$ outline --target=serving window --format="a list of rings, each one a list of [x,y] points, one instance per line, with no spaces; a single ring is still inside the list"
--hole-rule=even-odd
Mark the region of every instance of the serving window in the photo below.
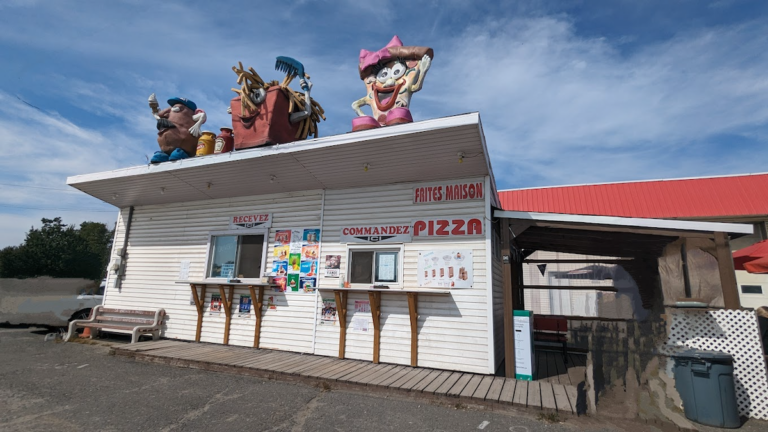
[[[207,278],[260,278],[262,274],[265,242],[263,234],[244,234],[234,233],[232,234],[211,235],[210,242],[209,256],[206,275]]]
[[[347,277],[350,284],[371,285],[379,284],[394,285],[402,285],[402,247],[350,247],[349,250],[348,260],[349,264]]]

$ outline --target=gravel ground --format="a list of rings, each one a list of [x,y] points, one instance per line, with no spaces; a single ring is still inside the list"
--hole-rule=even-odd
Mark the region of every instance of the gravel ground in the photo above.
[[[0,328],[0,431],[169,431],[173,430],[200,431],[410,431],[580,431],[659,430],[645,424],[570,417],[544,418],[529,410],[490,411],[479,407],[433,403],[398,397],[386,397],[364,390],[357,392],[337,390],[326,391],[309,385],[276,381],[140,362],[109,354],[110,340],[92,344],[44,342],[45,330],[30,328]],[[766,422],[749,423],[742,430],[765,430]]]

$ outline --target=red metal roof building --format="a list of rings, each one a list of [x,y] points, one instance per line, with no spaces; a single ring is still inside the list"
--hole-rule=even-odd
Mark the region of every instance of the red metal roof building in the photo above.
[[[520,189],[499,191],[500,204],[504,210],[570,214],[649,218],[669,218],[744,221],[763,220],[768,213],[768,173],[727,176],[627,182]]]

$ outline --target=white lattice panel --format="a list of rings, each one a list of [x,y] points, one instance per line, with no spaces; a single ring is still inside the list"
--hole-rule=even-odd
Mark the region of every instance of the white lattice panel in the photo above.
[[[759,419],[768,420],[768,380],[756,316],[754,312],[733,310],[703,311],[691,310],[677,310],[672,316],[672,324],[668,344],[674,346],[725,352],[731,354],[734,359],[734,372],[735,388],[740,415]]]

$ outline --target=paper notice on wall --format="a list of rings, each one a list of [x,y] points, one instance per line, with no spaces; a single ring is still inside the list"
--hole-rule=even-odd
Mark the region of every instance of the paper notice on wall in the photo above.
[[[355,309],[355,312],[371,313],[370,305],[370,302],[366,300],[364,301],[359,300],[355,300],[354,305]]]
[[[353,317],[352,320],[351,325],[352,323],[352,329],[355,331],[364,332],[368,332],[369,326],[369,322],[367,318],[359,317]]]
[[[299,253],[301,252],[303,236],[303,230],[291,230],[290,245],[290,253]]]
[[[471,250],[465,249],[438,249],[434,250],[423,250],[418,252],[417,273],[417,281],[419,287],[443,288],[472,288],[473,284],[473,254]]]
[[[395,259],[397,255],[395,254],[379,254],[377,260],[378,258],[377,273],[377,279],[384,281],[392,281],[396,280],[396,264]]]
[[[336,302],[334,298],[322,298],[323,305],[321,313],[320,325],[335,325],[337,318]]]
[[[188,280],[189,278],[190,261],[188,260],[182,260],[180,263],[180,267],[178,280]]]
[[[276,310],[276,305],[274,296],[269,296],[267,299],[267,308],[270,310]]]

